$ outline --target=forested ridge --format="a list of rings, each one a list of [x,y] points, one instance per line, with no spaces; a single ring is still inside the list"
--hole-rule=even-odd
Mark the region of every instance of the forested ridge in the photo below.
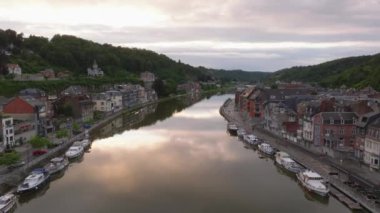
[[[280,70],[272,74],[268,80],[271,82],[278,80],[285,81],[290,81],[313,82],[325,87],[339,87],[343,85],[348,87],[361,88],[371,86],[379,91],[380,91],[380,54],[373,55],[343,58],[319,64],[318,65],[294,67]]]
[[[51,68],[57,71],[67,71],[71,72],[73,76],[86,76],[86,69],[91,66],[95,60],[100,67],[104,70],[106,76],[110,78],[137,78],[139,74],[144,71],[150,71],[154,73],[169,84],[176,84],[192,80],[199,81],[216,80],[222,80],[226,81],[237,80],[255,81],[265,75],[265,73],[248,72],[240,71],[239,72],[218,70],[201,67],[194,67],[179,61],[175,61],[165,55],[156,53],[150,50],[117,46],[109,44],[102,44],[69,35],[56,35],[49,39],[44,37],[32,35],[28,37],[24,37],[22,33],[18,33],[12,30],[0,30],[0,49],[9,51],[13,54],[9,56],[2,54],[0,61],[1,69],[4,71],[6,63],[14,63],[19,64],[22,68],[24,73],[35,73],[47,68]]]

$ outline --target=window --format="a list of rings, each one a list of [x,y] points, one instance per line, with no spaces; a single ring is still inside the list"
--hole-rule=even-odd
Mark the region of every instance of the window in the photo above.
[[[344,129],[342,128],[340,128],[339,132],[342,136],[344,133]]]
[[[344,120],[342,118],[341,123],[342,124],[344,124]]]

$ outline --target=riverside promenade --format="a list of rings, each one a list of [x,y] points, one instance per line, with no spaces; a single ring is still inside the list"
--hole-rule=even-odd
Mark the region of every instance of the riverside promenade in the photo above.
[[[371,212],[380,212],[380,206],[372,200],[368,200],[365,195],[350,187],[342,182],[348,180],[342,175],[329,175],[333,172],[336,172],[336,165],[332,166],[330,161],[327,156],[315,154],[300,147],[277,137],[257,126],[253,127],[251,122],[249,119],[245,119],[235,107],[235,103],[232,99],[228,99],[220,108],[220,113],[227,121],[236,123],[240,127],[245,129],[248,134],[252,133],[278,149],[287,152],[295,160],[306,167],[315,171],[322,175],[326,179],[329,181],[330,185],[336,188],[348,197],[354,202],[358,202],[364,208]],[[375,178],[380,174],[373,174],[376,176],[371,178]]]

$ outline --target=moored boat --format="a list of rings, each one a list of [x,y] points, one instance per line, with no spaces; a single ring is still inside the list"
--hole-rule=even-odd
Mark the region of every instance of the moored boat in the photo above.
[[[303,171],[303,167],[292,159],[287,153],[283,152],[280,151],[275,154],[275,161],[277,164],[278,165],[291,172],[295,174],[299,173],[299,172]]]
[[[259,142],[258,138],[254,135],[252,134],[247,134],[249,135],[244,135],[243,138],[243,140],[249,144],[253,145],[257,145]]]
[[[79,145],[80,146],[76,145],[74,145],[70,147],[65,154],[65,156],[69,159],[73,159],[78,157],[82,155],[84,152],[83,146]]]
[[[262,143],[258,145],[258,149],[265,154],[273,156],[271,155],[274,155],[275,151],[270,144],[264,143]]]
[[[327,197],[329,194],[329,190],[327,186],[325,184],[323,177],[321,176],[317,173],[309,170],[307,170],[297,173],[297,178],[302,185],[304,187],[309,191],[313,192],[314,193],[323,197]]]
[[[91,144],[89,139],[84,139],[81,141],[77,141],[73,143],[73,146],[81,146],[84,148],[82,149],[86,149],[89,148],[90,144]]]
[[[0,197],[0,212],[5,213],[10,212],[16,205],[16,199],[17,199],[15,195],[13,194],[6,194]]]
[[[18,187],[17,189],[17,193],[23,193],[32,191],[36,190],[40,188],[47,183],[48,183],[50,176],[49,172],[46,169],[42,168],[37,168],[32,171]]]
[[[52,159],[51,158],[50,163],[49,163],[44,167],[51,175],[55,174],[65,169],[69,164],[69,162],[67,158],[65,157],[57,157]]]
[[[235,136],[237,136],[237,132],[238,128],[236,124],[232,123],[228,123],[227,128],[228,131],[230,135]]]
[[[237,135],[239,139],[243,139],[243,136],[246,135],[246,131],[242,128],[241,128],[237,130]]]

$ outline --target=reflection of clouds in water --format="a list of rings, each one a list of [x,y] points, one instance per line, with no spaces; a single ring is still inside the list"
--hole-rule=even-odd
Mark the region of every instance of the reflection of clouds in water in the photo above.
[[[171,183],[167,179],[171,177],[181,184],[191,181],[200,180],[204,171],[209,169],[210,164],[217,164],[236,161],[239,157],[238,153],[231,149],[232,144],[226,141],[226,136],[223,132],[217,131],[204,131],[200,132],[186,131],[181,130],[177,131],[169,131],[161,129],[145,130],[140,129],[135,131],[128,131],[110,138],[96,141],[91,148],[92,156],[97,156],[90,160],[93,162],[85,168],[87,174],[92,174],[88,180],[113,192],[117,192],[124,193],[144,189],[148,190],[148,186],[152,188],[164,186]],[[209,137],[211,133],[214,137]]]
[[[214,118],[220,115],[218,109],[213,108],[215,109],[205,110],[203,109],[199,110],[195,110],[197,111],[196,113],[187,111],[184,111],[174,114],[173,117],[181,118],[185,118],[202,119]]]

